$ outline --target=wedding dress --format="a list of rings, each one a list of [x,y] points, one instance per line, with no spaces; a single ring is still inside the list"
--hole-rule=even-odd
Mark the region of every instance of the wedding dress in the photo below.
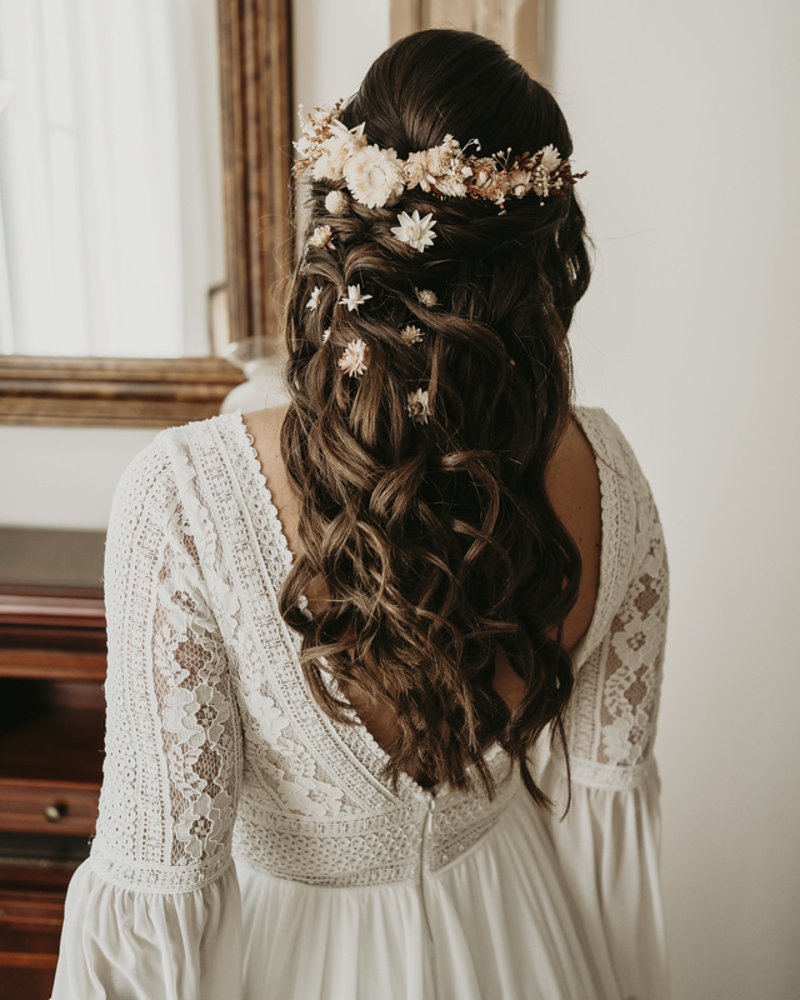
[[[164,431],[132,462],[116,493],[107,540],[108,700],[107,752],[96,839],[69,887],[54,1000],[517,1000],[661,1000],[668,994],[659,877],[659,780],[652,755],[667,612],[667,566],[662,532],[648,485],[629,446],[612,420],[601,410],[578,409],[575,414],[595,452],[602,494],[602,543],[599,593],[590,629],[574,655],[576,684],[566,723],[573,792],[568,814],[565,760],[545,745],[532,758],[541,782],[557,804],[553,813],[535,807],[499,746],[487,753],[499,795],[424,788],[405,775],[395,793],[380,774],[387,756],[352,712],[352,726],[330,720],[312,699],[298,663],[299,638],[281,619],[276,598],[292,559],[254,449],[238,412]]]

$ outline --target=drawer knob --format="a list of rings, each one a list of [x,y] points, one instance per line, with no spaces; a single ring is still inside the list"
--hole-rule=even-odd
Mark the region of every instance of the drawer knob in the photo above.
[[[44,811],[45,818],[48,822],[55,823],[59,822],[67,813],[67,806],[61,803],[55,803],[47,806]]]

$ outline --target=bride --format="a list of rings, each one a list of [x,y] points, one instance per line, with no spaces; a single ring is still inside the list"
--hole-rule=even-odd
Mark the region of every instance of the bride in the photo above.
[[[117,490],[107,542],[108,717],[104,784],[93,851],[71,883],[53,997],[227,1000],[480,1000],[656,1000],[667,995],[658,859],[658,776],[652,756],[668,600],[664,539],[650,490],[623,434],[604,412],[574,407],[567,331],[590,277],[582,213],[575,195],[571,137],[556,101],[496,44],[468,32],[424,31],[401,40],[376,61],[353,99],[307,116],[295,170],[310,177],[310,223],[286,306],[288,407],[225,416],[165,431],[132,463]]]

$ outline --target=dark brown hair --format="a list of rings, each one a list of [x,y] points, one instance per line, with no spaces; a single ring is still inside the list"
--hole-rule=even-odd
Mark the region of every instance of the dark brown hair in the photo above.
[[[400,728],[386,771],[395,782],[401,771],[458,788],[469,787],[472,764],[490,796],[495,791],[483,754],[497,740],[520,765],[526,788],[538,803],[547,801],[530,774],[525,755],[549,725],[563,736],[561,721],[573,684],[570,657],[560,642],[561,626],[577,595],[581,558],[545,493],[545,470],[567,423],[571,399],[571,366],[566,333],[589,276],[583,215],[571,189],[542,203],[535,194],[508,201],[504,212],[489,201],[436,197],[415,187],[390,207],[369,209],[353,200],[344,218],[326,212],[325,195],[343,183],[313,183],[310,226],[330,225],[335,249],[309,247],[294,274],[286,320],[291,401],[282,431],[283,458],[302,503],[299,528],[303,547],[279,598],[283,617],[302,634],[302,666],[315,697],[333,718],[347,719],[330,683],[387,706]],[[448,132],[463,144],[477,138],[485,155],[504,149],[520,155],[553,143],[565,159],[573,153],[570,133],[556,101],[495,43],[471,33],[431,30],[408,36],[379,57],[339,117],[350,128],[365,122],[368,140],[401,156],[440,144]],[[390,234],[400,212],[416,210],[436,218],[436,244],[419,254]],[[524,683],[525,695],[512,713],[493,687],[496,662],[503,654]],[[368,371],[360,378],[347,377],[336,364],[348,342],[361,337],[369,347]],[[430,417],[427,425],[409,418],[407,395],[420,388],[429,391]],[[300,611],[301,596],[323,579],[328,597],[311,619]],[[373,297],[356,312],[336,304],[353,283]],[[409,323],[424,331],[422,342],[408,346],[398,334]],[[433,290],[438,306],[420,303],[417,289]],[[306,308],[314,288],[321,288],[316,310]]]

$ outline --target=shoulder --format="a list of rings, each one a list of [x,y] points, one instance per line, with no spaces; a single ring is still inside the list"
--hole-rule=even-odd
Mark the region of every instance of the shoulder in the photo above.
[[[640,562],[645,552],[652,552],[654,545],[664,553],[663,532],[657,508],[649,482],[631,445],[624,433],[610,415],[600,408],[576,407],[574,413],[596,456],[604,509],[604,530],[619,532],[632,548],[631,558],[634,567]]]
[[[203,454],[210,451],[224,452],[231,449],[231,442],[246,443],[241,414],[237,411],[165,429],[159,432],[149,444],[136,454],[127,467],[118,484],[117,495],[133,492],[138,493],[147,492],[149,487],[166,480],[172,480],[177,487],[194,478],[195,468]]]
[[[591,445],[599,465],[603,465],[619,475],[627,477],[644,477],[633,449],[620,427],[606,411],[600,408],[576,407],[573,411],[575,417]]]
[[[244,463],[248,460],[248,446],[240,416],[237,412],[163,430],[131,460],[117,484],[112,503],[108,527],[109,537],[138,535],[143,531],[169,533],[172,522],[189,519],[198,523],[207,521],[199,513],[199,507],[203,505],[203,469],[220,481],[219,473],[230,466],[229,454],[234,451]]]

